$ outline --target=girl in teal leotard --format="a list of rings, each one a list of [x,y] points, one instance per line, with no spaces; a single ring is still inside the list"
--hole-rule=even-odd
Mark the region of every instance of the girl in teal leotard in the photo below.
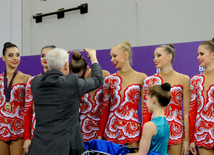
[[[171,91],[170,93],[171,86],[169,83],[165,83],[161,85],[154,85],[149,88],[147,96],[147,105],[150,113],[153,113],[153,119],[150,121],[144,124],[143,129],[143,133],[140,141],[139,152],[133,154],[138,155],[167,155],[167,151],[169,136],[169,126],[165,116],[164,115],[164,111],[165,107],[169,104],[171,97]],[[132,155],[131,152],[130,154],[126,154],[128,155]]]

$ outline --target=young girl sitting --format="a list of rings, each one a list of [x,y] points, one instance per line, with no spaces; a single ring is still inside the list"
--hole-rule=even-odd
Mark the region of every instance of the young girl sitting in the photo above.
[[[165,116],[164,115],[164,111],[165,107],[169,104],[171,97],[171,91],[170,93],[171,86],[169,83],[165,83],[161,85],[154,85],[149,88],[147,96],[147,105],[150,113],[153,113],[153,119],[150,121],[144,124],[143,128],[143,132],[140,143],[139,150],[137,153],[133,153],[133,154],[138,155],[165,155],[167,154],[167,150],[169,137],[169,126]],[[132,153],[128,153],[127,155],[132,155]]]

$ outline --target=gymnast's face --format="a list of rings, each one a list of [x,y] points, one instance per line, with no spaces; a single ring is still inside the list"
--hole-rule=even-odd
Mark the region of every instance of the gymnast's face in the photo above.
[[[154,61],[156,68],[160,68],[161,69],[165,66],[172,63],[171,62],[170,54],[167,53],[164,49],[165,48],[156,48],[155,52],[154,53]]]
[[[12,48],[7,48],[6,52],[5,53],[5,57],[3,54],[2,58],[4,62],[5,60],[6,66],[13,68],[17,68],[20,62],[20,54],[19,49],[15,47],[10,47]]]
[[[210,51],[207,47],[206,45],[200,45],[198,48],[198,56],[197,58],[201,67],[206,67],[213,61],[214,57],[214,52],[210,52]]]
[[[116,68],[120,69],[121,67],[122,69],[123,64],[127,61],[126,54],[126,53],[122,51],[119,47],[116,46],[112,48],[110,52],[110,55],[111,61],[115,67]]]
[[[147,105],[149,113],[152,113],[153,111],[154,99],[155,98],[148,95],[146,96],[147,100],[146,105]]]
[[[47,65],[47,63],[46,57],[47,53],[52,49],[50,48],[44,48],[41,52],[41,56],[40,61],[41,59],[41,65],[45,68],[49,67]]]

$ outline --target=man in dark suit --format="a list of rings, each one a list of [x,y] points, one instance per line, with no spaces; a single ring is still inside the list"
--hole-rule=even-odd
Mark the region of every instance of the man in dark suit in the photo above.
[[[83,139],[79,119],[79,113],[80,97],[86,93],[94,90],[101,86],[103,78],[102,75],[102,70],[100,66],[97,62],[96,51],[91,49],[85,49],[86,52],[92,63],[92,67],[91,68],[92,72],[91,77],[86,79],[78,78],[78,74],[67,75],[69,74],[68,55],[66,50],[58,48],[56,48],[48,52],[47,57],[47,62],[49,70],[42,75],[41,76],[37,76],[33,79],[31,87],[34,100],[35,113],[36,117],[36,125],[31,145],[29,149],[28,155],[80,155],[85,151],[83,143]]]

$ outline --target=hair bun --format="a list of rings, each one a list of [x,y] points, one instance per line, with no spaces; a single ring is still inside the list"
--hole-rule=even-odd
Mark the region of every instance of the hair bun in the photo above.
[[[170,91],[171,87],[172,86],[168,83],[163,83],[161,86],[162,89],[166,91]]]
[[[168,44],[167,45],[174,49],[174,45],[172,43],[170,43]]]
[[[4,47],[12,44],[11,42],[5,42],[4,45]]]
[[[123,44],[128,45],[126,46],[131,47],[131,43],[127,41],[124,41]]]
[[[82,57],[81,53],[77,51],[78,52],[74,52],[72,55],[72,58],[75,60],[80,60]]]

